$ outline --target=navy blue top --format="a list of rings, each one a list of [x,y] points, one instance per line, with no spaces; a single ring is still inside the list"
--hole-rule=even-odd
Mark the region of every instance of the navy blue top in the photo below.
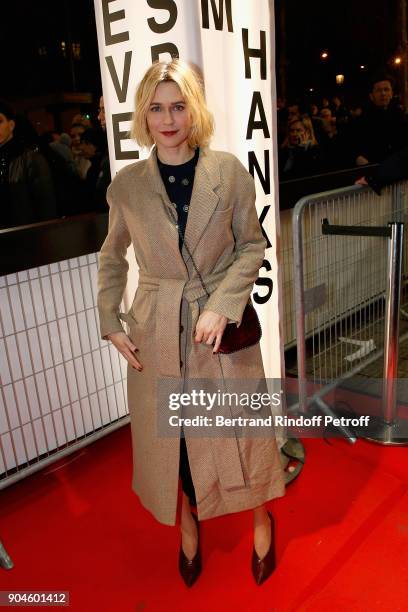
[[[178,223],[182,236],[184,237],[191,197],[194,183],[195,169],[199,155],[199,148],[197,148],[194,157],[187,162],[177,165],[173,165],[165,164],[157,157],[159,170],[169,198],[174,205],[177,211]],[[182,239],[179,234],[179,249],[182,250]]]

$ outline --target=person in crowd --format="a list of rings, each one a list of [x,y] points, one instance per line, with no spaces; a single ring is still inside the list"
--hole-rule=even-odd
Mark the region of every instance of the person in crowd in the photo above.
[[[110,163],[108,146],[106,140],[106,145],[105,150],[102,155],[101,164],[101,172],[100,176],[98,180],[98,188],[101,194],[106,191],[111,181]],[[98,113],[98,120],[100,123],[101,128],[106,134],[106,121],[105,110],[104,97],[100,96],[99,106]]]
[[[329,107],[326,107],[322,108],[319,114],[320,114],[320,118],[324,121],[330,122],[330,123],[334,122],[335,124],[335,119],[333,116],[332,111]]]
[[[321,140],[324,138],[323,123],[321,118],[319,109],[316,103],[309,103],[306,107],[306,112],[302,113],[302,116],[310,118],[313,127],[313,131],[318,144],[320,144]]]
[[[55,194],[51,173],[46,160],[34,144],[29,145],[21,138],[16,136],[18,121],[12,108],[5,101],[0,101],[0,200],[1,204],[0,225],[2,229],[39,222],[55,218],[57,214]]]
[[[279,172],[281,180],[287,180],[319,173],[321,169],[321,154],[319,146],[315,136],[312,123],[309,117],[303,116],[302,118],[289,121],[288,126],[288,137],[281,147],[279,157]]]
[[[199,521],[221,515],[253,509],[254,539],[252,570],[256,583],[260,584],[270,576],[275,566],[273,520],[265,505],[268,500],[284,495],[284,476],[274,435],[215,439],[185,432],[181,439],[179,427],[174,438],[158,434],[159,382],[174,376],[178,388],[193,379],[221,380],[235,378],[265,380],[259,343],[231,354],[220,354],[218,350],[227,325],[240,324],[262,261],[266,244],[255,208],[255,188],[253,178],[234,155],[207,148],[213,129],[213,119],[206,105],[200,76],[188,65],[175,58],[168,62],[156,62],[147,71],[137,89],[132,133],[141,147],[154,147],[148,159],[128,165],[116,175],[108,190],[109,212],[109,232],[100,252],[98,278],[98,305],[102,337],[109,340],[128,361],[128,400],[132,431],[134,470],[133,488],[146,508],[162,523],[174,526],[180,509],[181,544],[179,552],[179,571],[187,586],[191,586],[201,574]],[[119,309],[127,280],[128,264],[125,255],[132,242],[139,268],[139,284],[131,310],[120,318]],[[130,336],[124,332],[121,323],[123,316],[129,324]],[[178,476],[181,475],[182,497],[178,496]],[[154,572],[161,571],[159,557]]]
[[[49,142],[44,142],[41,151],[47,160],[51,170],[56,196],[58,217],[66,217],[81,214],[85,197],[85,186],[84,181],[80,177],[74,159],[71,146],[71,137],[66,133],[62,133],[59,137],[58,141]]]
[[[98,116],[97,117],[100,124],[102,130],[106,131],[106,121],[105,112],[104,97],[100,96],[98,112]]]
[[[408,145],[391,156],[387,158],[375,168],[371,169],[369,173],[359,178],[355,183],[364,186],[370,186],[379,196],[384,187],[399,181],[408,179]]]
[[[327,121],[325,127],[325,120],[327,120],[332,121],[332,116],[330,108],[326,107],[318,111],[317,115],[311,116],[311,119],[315,136],[318,144],[321,145],[325,144],[327,137]]]
[[[349,125],[350,119],[350,112],[346,106],[343,99],[339,95],[335,95],[332,99],[332,111],[333,115],[336,119],[337,129],[341,132],[343,128]]]
[[[280,96],[278,96],[277,98],[277,102],[276,104],[278,113],[281,110],[286,108],[286,100],[284,97]]]
[[[81,125],[85,128],[83,129],[88,129],[93,127],[92,122],[89,116],[90,115],[78,113],[72,118],[71,125]]]
[[[330,109],[326,108],[321,111],[323,135],[319,141],[321,149],[322,169],[328,172],[339,170],[352,165],[349,143],[346,130],[339,131],[336,118]]]
[[[72,123],[70,131],[71,143],[71,147],[74,161],[77,168],[77,171],[81,179],[85,179],[90,166],[90,161],[84,157],[83,152],[81,145],[81,137],[84,132],[87,129],[83,123]]]
[[[292,103],[288,105],[287,110],[287,116],[288,122],[299,118],[301,114],[300,109],[300,104],[298,103]]]
[[[312,119],[319,116],[319,109],[317,105],[318,104],[312,103],[309,106],[309,111],[308,113],[311,119]]]
[[[325,97],[322,98],[321,106],[321,110],[324,109],[329,108],[330,110],[330,103],[329,98]]]
[[[313,124],[310,117],[306,114],[304,114],[301,118],[301,122],[304,127],[306,131],[306,142],[311,146],[318,146],[318,142],[315,135],[313,127]]]
[[[408,133],[406,117],[402,111],[393,101],[393,78],[386,75],[380,75],[373,80],[369,103],[363,110],[361,117],[354,122],[353,133],[355,163],[359,166],[381,162],[386,158],[404,147],[408,141]]]
[[[86,210],[100,212],[104,212],[108,210],[108,205],[106,199],[106,191],[110,181],[110,173],[107,177],[102,167],[103,159],[106,154],[107,145],[105,133],[101,130],[90,128],[81,135],[81,148],[83,157],[90,162],[90,165],[85,178],[85,199],[83,207],[84,212]]]
[[[71,137],[66,133],[64,132],[60,134],[58,139],[53,141],[49,143],[49,146],[52,150],[63,158],[73,173],[76,173],[77,171],[75,164],[71,147]]]
[[[362,116],[363,112],[363,108],[361,104],[357,103],[356,104],[352,104],[350,107],[350,118],[352,122],[357,119],[358,119]]]

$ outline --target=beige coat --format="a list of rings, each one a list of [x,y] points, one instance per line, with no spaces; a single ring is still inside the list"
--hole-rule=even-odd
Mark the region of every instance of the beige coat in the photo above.
[[[141,373],[128,366],[128,401],[131,423],[133,454],[133,488],[144,506],[162,523],[174,526],[176,519],[179,465],[179,427],[171,438],[157,431],[157,385],[164,381],[180,385],[193,378],[221,379],[220,360],[225,378],[263,378],[264,374],[259,344],[229,355],[213,355],[211,346],[194,343],[194,327],[203,308],[222,314],[239,324],[264,256],[265,243],[256,212],[254,180],[237,158],[228,153],[202,149],[198,160],[185,235],[185,239],[210,294],[208,301],[184,247],[180,255],[177,230],[170,214],[177,215],[169,200],[158,169],[155,148],[149,158],[129,165],[118,173],[108,189],[109,215],[109,233],[100,251],[98,281],[98,302],[101,336],[123,330],[121,319],[128,323],[130,337],[139,349],[138,358],[145,367]],[[197,499],[198,517],[203,519],[252,508],[285,493],[284,478],[275,437],[242,438],[232,435],[228,437],[186,437],[188,456]],[[138,287],[129,313],[120,313],[119,308],[127,280],[128,265],[124,255],[132,241],[140,271]]]

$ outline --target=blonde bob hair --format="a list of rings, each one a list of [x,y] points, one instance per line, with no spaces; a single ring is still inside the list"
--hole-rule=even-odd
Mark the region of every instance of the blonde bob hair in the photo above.
[[[130,135],[137,141],[140,146],[151,147],[154,143],[147,125],[147,115],[157,87],[161,82],[172,81],[178,85],[191,117],[192,123],[188,140],[188,145],[193,148],[200,147],[207,145],[214,131],[214,120],[206,105],[202,81],[197,72],[186,63],[175,58],[167,62],[155,62],[147,71],[137,88],[135,96],[135,110],[133,114],[132,124]]]

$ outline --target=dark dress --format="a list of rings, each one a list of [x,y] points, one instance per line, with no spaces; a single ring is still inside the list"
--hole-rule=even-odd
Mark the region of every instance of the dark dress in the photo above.
[[[158,157],[158,167],[170,201],[174,204],[177,211],[178,223],[182,236],[184,236],[188,216],[188,212],[193,188],[195,169],[199,155],[199,150],[197,147],[195,155],[190,161],[180,165],[170,165],[162,163]],[[180,457],[179,472],[184,493],[188,496],[192,505],[196,505],[195,492],[190,469],[187,450],[183,430],[180,440]],[[179,235],[179,244],[180,252],[182,249],[182,239]]]

